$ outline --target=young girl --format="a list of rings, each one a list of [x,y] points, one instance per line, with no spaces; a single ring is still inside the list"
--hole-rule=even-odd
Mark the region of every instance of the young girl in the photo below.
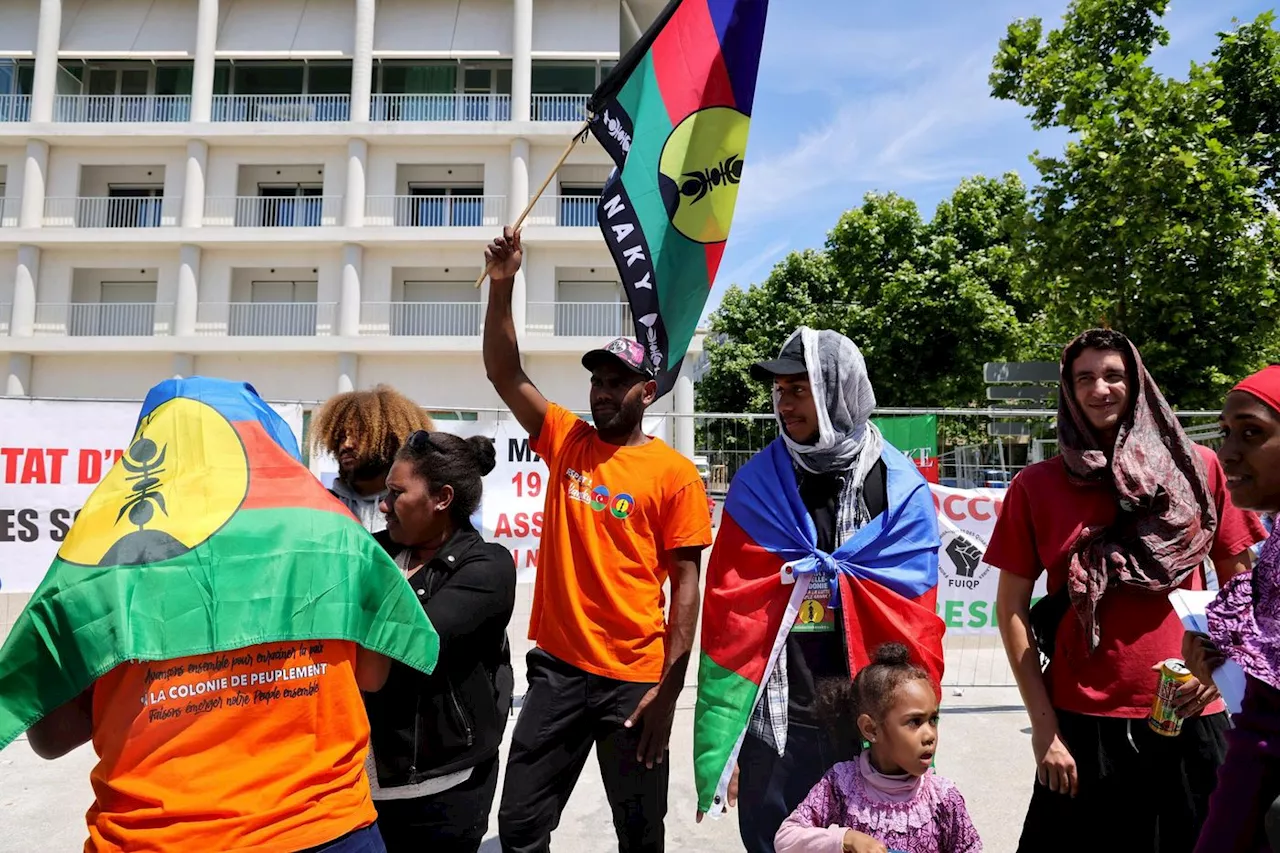
[[[776,853],[981,853],[981,842],[967,812],[963,798],[952,783],[930,772],[937,745],[938,702],[927,673],[910,662],[907,647],[893,642],[877,649],[871,665],[861,670],[853,680],[836,686],[835,709],[846,720],[856,720],[856,728],[870,745],[856,760],[835,764],[781,827],[775,838]]]

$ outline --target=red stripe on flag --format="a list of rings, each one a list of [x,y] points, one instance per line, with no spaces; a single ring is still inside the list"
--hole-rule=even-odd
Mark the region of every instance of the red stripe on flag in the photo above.
[[[705,245],[705,250],[708,274],[708,282],[714,283],[720,265],[726,248],[726,242],[712,243]]]
[[[714,106],[736,106],[734,92],[715,27],[706,0],[685,0],[656,39],[651,50],[655,76],[673,127],[697,110]]]
[[[304,467],[294,459],[271,438],[258,421],[235,421],[233,425],[240,437],[246,452],[249,468],[249,480],[248,491],[241,508],[245,510],[274,509],[309,509],[350,515],[349,511]]]
[[[850,669],[853,674],[870,664],[872,655],[881,644],[892,642],[902,643],[911,651],[911,660],[928,672],[940,699],[944,664],[942,642],[945,625],[936,614],[936,586],[916,599],[909,599],[878,583],[857,578],[841,573],[840,578]]]
[[[782,587],[780,583],[781,559],[752,541],[737,523],[726,514],[717,533],[716,542],[708,567],[703,613],[702,649],[716,664],[757,684],[762,680],[772,642],[780,627],[788,603],[790,587]]]

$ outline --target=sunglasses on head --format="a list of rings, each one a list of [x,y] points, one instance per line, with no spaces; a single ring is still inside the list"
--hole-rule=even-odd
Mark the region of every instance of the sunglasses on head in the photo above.
[[[405,444],[411,451],[420,453],[428,450],[439,453],[445,453],[445,449],[433,441],[429,432],[424,430],[417,430],[409,436]]]

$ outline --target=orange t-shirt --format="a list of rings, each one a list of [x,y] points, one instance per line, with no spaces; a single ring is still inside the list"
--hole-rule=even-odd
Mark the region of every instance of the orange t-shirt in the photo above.
[[[377,817],[364,768],[370,730],[355,677],[356,647],[352,642],[311,641],[258,645],[227,653],[121,665],[95,682],[93,700],[93,742],[100,761],[90,776],[97,799],[87,816],[89,832],[85,853],[125,851],[246,851],[290,853],[321,845],[374,822]]]
[[[565,409],[552,404],[533,448],[547,462],[549,473],[529,637],[548,654],[590,673],[628,682],[658,682],[663,668],[665,631],[662,588],[669,572],[665,551],[681,547],[706,546],[711,543],[710,517],[703,482],[692,462],[658,439],[636,447],[619,447],[602,442],[594,428]]]

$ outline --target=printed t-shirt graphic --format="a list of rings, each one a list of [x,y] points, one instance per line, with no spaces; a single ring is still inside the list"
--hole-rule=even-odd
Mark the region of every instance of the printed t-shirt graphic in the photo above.
[[[619,447],[603,442],[592,427],[568,411],[552,403],[533,448],[548,464],[549,476],[529,637],[546,652],[589,673],[632,682],[658,682],[664,661],[663,585],[668,575],[667,550],[711,544],[710,518],[702,480],[692,463],[659,439],[637,447]]]
[[[375,821],[376,814],[363,768],[370,733],[354,674],[356,651],[355,643],[306,641],[253,646],[237,651],[156,662],[122,664],[95,683],[93,704],[94,746],[101,759],[91,775],[96,801],[87,816],[89,831],[85,853],[149,850],[297,851],[317,846]]]

